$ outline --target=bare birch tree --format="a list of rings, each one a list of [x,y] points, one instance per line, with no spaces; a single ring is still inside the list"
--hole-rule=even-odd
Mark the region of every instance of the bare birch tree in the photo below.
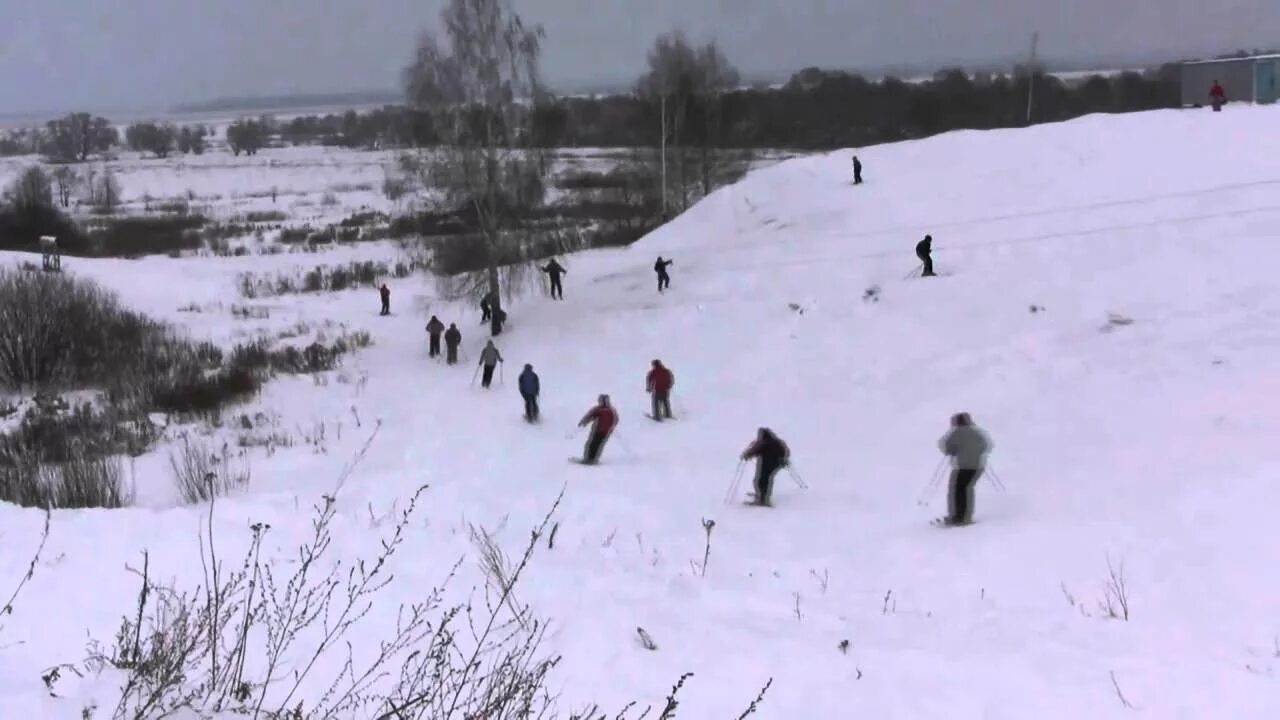
[[[533,147],[529,131],[533,105],[544,97],[538,69],[544,32],[540,26],[527,27],[507,0],[449,0],[441,15],[447,49],[429,31],[420,38],[413,61],[403,72],[409,105],[430,113],[441,134],[441,146],[423,151],[404,165],[420,179],[429,203],[474,221],[483,255],[482,269],[451,280],[455,294],[489,295],[493,304],[492,335],[501,333],[502,299],[527,266],[522,254],[521,212],[543,202],[548,164],[544,150]]]

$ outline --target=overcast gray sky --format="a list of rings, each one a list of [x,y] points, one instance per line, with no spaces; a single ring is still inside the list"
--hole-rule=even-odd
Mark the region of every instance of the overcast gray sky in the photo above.
[[[731,60],[747,73],[784,72],[807,66],[848,67],[998,58],[1024,52],[1031,30],[1040,29],[1042,52],[1060,59],[1214,52],[1269,43],[1280,26],[1280,0],[820,0],[516,0],[517,9],[530,21],[542,22],[548,32],[543,68],[550,80],[564,83],[629,78],[641,70],[647,48],[657,34],[678,26],[695,39],[717,37]],[[435,23],[443,0],[0,0],[0,114],[79,108],[97,110],[162,108],[176,102],[205,100],[218,96],[393,89],[419,30]]]

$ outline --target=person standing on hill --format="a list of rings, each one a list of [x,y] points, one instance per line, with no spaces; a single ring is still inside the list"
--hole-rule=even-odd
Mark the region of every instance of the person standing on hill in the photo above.
[[[540,380],[530,364],[526,364],[518,380],[518,388],[525,405],[525,420],[532,423],[539,420],[538,398],[540,391]]]
[[[581,463],[591,465],[597,464],[604,446],[618,423],[618,416],[616,410],[611,406],[609,396],[605,394],[601,394],[598,399],[598,404],[586,413],[579,423],[579,427],[584,427],[591,423],[592,427],[584,448],[584,453]]]
[[[429,357],[434,358],[439,356],[441,351],[440,345],[441,335],[446,328],[437,316],[433,315],[425,328],[429,336]]]
[[[853,165],[854,181],[854,185],[862,184],[862,164],[857,156],[855,154],[852,161]]]
[[[493,376],[494,370],[498,363],[505,362],[492,340],[489,340],[481,352],[479,360],[479,364],[483,366],[482,384],[482,388],[489,389]]]
[[[923,264],[923,269],[921,277],[928,277],[935,276],[931,254],[932,246],[932,239],[931,235],[926,235],[924,239],[917,244],[915,250],[917,256]]]
[[[938,523],[949,527],[971,524],[974,506],[974,487],[985,470],[986,456],[993,447],[987,434],[974,424],[969,414],[961,412],[954,415],[951,420],[952,429],[939,441],[939,449],[952,459],[953,469],[950,480],[948,499],[948,515]]]
[[[1214,80],[1209,95],[1214,112],[1219,112],[1227,100],[1224,88],[1220,84],[1218,80]]]
[[[391,294],[387,285],[384,283],[379,287],[379,292],[381,300],[381,310],[380,315],[385,316],[390,315],[390,298]]]
[[[455,323],[451,323],[448,329],[444,334],[444,338],[446,349],[446,362],[449,366],[458,363],[458,349],[462,340],[462,336]]]
[[[653,269],[657,273],[658,287],[658,291],[661,293],[670,286],[670,278],[667,269],[674,262],[671,260],[665,260],[659,255]]]
[[[755,494],[750,504],[762,506],[771,506],[771,494],[773,487],[773,479],[777,472],[789,463],[789,447],[769,429],[762,427],[758,431],[757,439],[742,453],[741,458],[744,462],[756,457],[757,464],[754,482]]]
[[[646,390],[651,394],[652,402],[652,419],[660,423],[663,419],[672,419],[670,399],[670,393],[674,383],[674,374],[662,364],[660,360],[656,359],[652,361],[652,366],[646,377]]]
[[[482,312],[482,323],[489,322],[492,316],[494,296],[494,293],[488,291],[481,299],[480,304],[480,308]]]
[[[563,300],[562,275],[567,273],[567,270],[563,267],[553,258],[546,266],[542,266],[540,269],[549,276],[551,296],[554,299],[558,299]]]

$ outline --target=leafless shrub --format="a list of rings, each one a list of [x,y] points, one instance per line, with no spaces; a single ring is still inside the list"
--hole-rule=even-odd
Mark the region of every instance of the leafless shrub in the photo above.
[[[1136,709],[1134,705],[1127,699],[1120,687],[1114,671],[1110,671],[1109,673],[1113,688],[1123,707],[1132,710]]]
[[[694,565],[694,569],[701,577],[705,577],[708,565],[711,545],[711,535],[715,525],[715,521],[702,518],[702,525],[704,529],[705,535],[704,557],[701,565]]]
[[[1099,603],[1100,610],[1109,618],[1128,621],[1130,616],[1130,607],[1127,584],[1123,562],[1115,566],[1109,556],[1107,557],[1108,577],[1104,584],[1104,597]]]
[[[228,445],[224,444],[220,450],[215,450],[208,442],[183,436],[181,447],[170,453],[170,461],[175,484],[183,501],[189,504],[204,502],[236,492],[248,484],[249,474],[247,467],[234,466]]]
[[[0,608],[0,635],[2,635],[5,627],[2,620],[13,613],[14,604],[25,586],[34,576],[36,568],[48,539],[50,530],[51,512],[46,508],[44,514],[44,522],[39,541],[25,572],[14,588],[9,597]]]

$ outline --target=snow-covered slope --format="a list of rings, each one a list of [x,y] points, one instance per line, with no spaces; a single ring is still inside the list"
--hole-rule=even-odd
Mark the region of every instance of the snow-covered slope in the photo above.
[[[415,523],[371,623],[392,625],[397,601],[420,597],[468,548],[466,523],[487,524],[515,552],[564,486],[555,548],[538,552],[519,596],[553,621],[548,646],[566,657],[553,677],[566,699],[620,706],[628,699],[658,700],[682,672],[694,672],[681,695],[681,718],[736,718],[768,678],[774,678],[758,718],[1269,718],[1280,717],[1280,588],[1276,534],[1280,371],[1280,294],[1271,267],[1280,256],[1280,155],[1258,148],[1280,119],[1280,108],[1231,108],[1228,113],[1173,112],[1097,117],[1025,130],[959,133],[860,152],[867,184],[852,187],[848,151],[793,160],[753,174],[629,249],[571,257],[564,303],[537,296],[517,301],[501,343],[511,379],[488,393],[468,386],[481,337],[473,309],[444,306],[417,280],[393,286],[396,316],[376,317],[376,298],[354,293],[275,302],[272,322],[331,319],[371,330],[376,343],[349,363],[367,382],[280,382],[261,400],[294,426],[346,422],[323,455],[302,448],[253,459],[253,491],[218,504],[214,518],[233,558],[250,522],[271,523],[269,547],[285,564],[310,527],[306,508],[327,492],[377,417],[384,422],[366,458],[337,496],[336,555],[366,556],[379,542],[372,521],[426,482],[424,521]],[[149,549],[151,571],[192,587],[200,581],[196,533],[204,508],[171,508],[157,491],[143,509],[56,513],[46,558],[7,623],[0,659],[0,717],[76,716],[81,701],[47,699],[38,672],[82,656],[85,632],[106,640],[132,604],[134,579],[124,567]],[[179,305],[233,300],[234,271],[252,260],[157,260],[73,265],[163,317],[189,322]],[[974,527],[938,531],[926,521],[942,512],[940,492],[927,510],[916,502],[940,460],[936,444],[952,412],[967,410],[995,439],[992,465],[1008,492],[980,483]],[[807,491],[779,474],[774,510],[724,503],[740,452],[764,424],[788,441]],[[570,465],[582,438],[568,439],[581,415],[600,392],[610,392],[623,418],[599,468]],[[0,506],[0,588],[21,573],[42,522],[39,513]],[[424,311],[461,321],[470,361],[450,369],[425,360]],[[645,419],[644,371],[658,357],[675,370],[677,422],[659,425]],[[528,361],[542,374],[544,423],[523,423],[514,375]],[[1127,584],[1129,621],[1103,617],[1109,561]],[[938,279],[910,279],[914,244],[928,231],[934,238]],[[674,258],[672,291],[659,297],[650,266],[658,254]],[[703,578],[704,520],[716,520]],[[659,646],[651,653],[635,643],[641,625]],[[205,316],[196,332],[229,334]]]

